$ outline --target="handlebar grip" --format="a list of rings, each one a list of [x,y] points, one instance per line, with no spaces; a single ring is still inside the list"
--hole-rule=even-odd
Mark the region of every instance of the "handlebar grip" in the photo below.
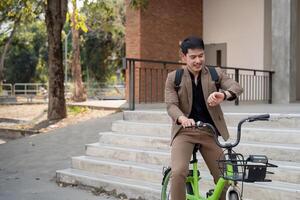
[[[205,124],[201,121],[197,121],[196,124],[197,127],[203,127],[204,125]]]
[[[250,122],[257,121],[264,121],[269,119],[270,118],[270,114],[262,114],[264,115],[260,115],[252,116],[248,117],[248,121]]]
[[[198,121],[194,124],[196,125],[189,126],[184,127],[186,128],[200,128],[204,126],[205,124],[205,123],[201,121]]]

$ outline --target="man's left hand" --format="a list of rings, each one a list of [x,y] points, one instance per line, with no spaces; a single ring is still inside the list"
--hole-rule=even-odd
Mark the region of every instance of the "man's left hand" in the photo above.
[[[207,100],[208,105],[211,106],[215,106],[220,104],[224,99],[224,94],[221,92],[212,92],[214,93],[210,94]]]

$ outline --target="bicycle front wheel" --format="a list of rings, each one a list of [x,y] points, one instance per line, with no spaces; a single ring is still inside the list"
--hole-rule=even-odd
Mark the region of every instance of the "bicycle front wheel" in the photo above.
[[[232,192],[230,193],[229,194],[229,200],[240,200],[240,199],[237,193],[236,192]]]
[[[171,200],[171,194],[170,190],[171,184],[171,170],[167,170],[164,176],[162,184],[161,196],[161,200]]]

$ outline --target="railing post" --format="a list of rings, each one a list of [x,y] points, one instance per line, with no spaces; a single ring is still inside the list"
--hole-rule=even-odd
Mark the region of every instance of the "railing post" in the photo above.
[[[131,110],[135,110],[135,62],[133,60],[129,60],[129,109]]]
[[[125,71],[127,67],[127,61],[126,57],[123,57],[122,60],[122,67]]]
[[[269,72],[269,96],[268,103],[271,104],[272,104],[272,72]]]
[[[14,95],[16,95],[16,84],[14,84],[13,87]]]
[[[238,82],[239,82],[239,69],[235,69],[235,81]],[[235,105],[239,105],[239,101],[238,96],[235,101]]]
[[[11,92],[11,96],[14,96],[14,89],[12,84],[10,84]]]

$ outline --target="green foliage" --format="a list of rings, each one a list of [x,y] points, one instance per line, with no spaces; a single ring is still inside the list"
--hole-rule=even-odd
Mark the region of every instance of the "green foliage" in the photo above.
[[[35,73],[35,65],[39,63],[39,58],[36,52],[38,52],[40,47],[39,41],[41,41],[40,38],[33,39],[33,35],[25,31],[37,31],[35,30],[19,30],[20,25],[21,26],[25,27],[38,19],[41,15],[43,8],[43,0],[6,0],[4,1],[0,1],[0,48],[1,62],[4,57],[4,67],[1,63],[0,68],[0,81],[2,81],[2,70],[4,70],[6,77],[3,78],[7,80],[13,82],[17,81],[20,82],[29,80]],[[21,36],[20,32],[22,33],[26,32],[27,33]],[[7,50],[11,52],[7,56]],[[34,45],[30,43],[34,41]],[[11,48],[10,45],[15,45]]]
[[[13,51],[9,54],[9,59],[6,60],[5,64],[9,66],[11,66],[5,72],[6,82],[11,83],[19,82],[20,83],[25,83],[30,82],[31,77],[33,76],[35,72],[35,68],[34,68],[38,61],[38,58],[35,56],[30,48],[24,44],[19,44],[21,45],[15,46],[13,47]]]
[[[74,27],[78,30],[82,30],[83,32],[87,32],[88,30],[86,24],[85,25],[86,18],[85,16],[80,14],[78,10],[76,5],[77,3],[77,1],[76,0],[72,0],[72,7],[73,5],[72,13],[68,12],[66,18],[66,22],[70,22],[71,23],[71,27],[73,27],[74,26],[72,21],[71,18],[73,17],[73,13],[75,13],[75,14],[74,18],[76,23],[76,27]]]
[[[89,110],[87,107],[77,106],[68,106],[67,109],[68,115],[75,115],[86,112]]]
[[[5,78],[6,82],[10,83],[23,82],[43,82],[43,83],[47,82],[47,66],[46,61],[47,57],[46,40],[46,34],[45,25],[43,21],[39,21],[26,25],[22,24],[19,29],[14,38],[9,52],[5,61]]]
[[[81,49],[82,63],[83,68],[89,69],[89,75],[90,79],[102,82],[106,82],[122,65],[121,59],[124,55],[124,34],[125,30],[124,23],[125,25],[124,2],[120,0],[116,0],[106,1],[99,0],[91,2],[85,1],[81,13],[87,16],[86,24],[89,30],[90,31],[83,35],[83,41]]]
[[[81,62],[83,74],[83,78],[86,82],[88,74],[90,82],[95,81],[112,83],[116,81],[115,75],[116,71],[122,67],[122,63],[121,58],[125,56],[125,21],[124,0],[111,0],[107,1],[99,0],[85,0],[82,8],[78,12],[79,29],[81,33],[80,44],[81,42]],[[11,29],[13,26],[13,22],[20,17],[19,27],[16,32],[6,57],[5,64],[5,76],[6,82],[14,83],[17,82],[48,82],[47,51],[46,40],[47,40],[45,23],[43,14],[40,14],[44,3],[44,0],[0,0],[0,55]],[[65,35],[63,32],[63,42],[66,35],[71,28],[69,22],[64,27]],[[68,36],[68,52],[72,52],[72,37]],[[70,61],[68,67],[70,70]]]
[[[1,1],[0,2],[0,21],[1,33],[6,36],[7,36],[12,28],[14,23],[31,22],[35,20],[42,12],[43,8],[43,0],[3,0]]]
[[[131,7],[135,9],[139,9],[143,10],[147,9],[148,3],[149,5],[149,0],[130,0],[129,4],[130,6]]]
[[[107,84],[109,85],[113,85],[117,83],[117,76],[115,75],[113,75],[109,77],[106,81]]]

